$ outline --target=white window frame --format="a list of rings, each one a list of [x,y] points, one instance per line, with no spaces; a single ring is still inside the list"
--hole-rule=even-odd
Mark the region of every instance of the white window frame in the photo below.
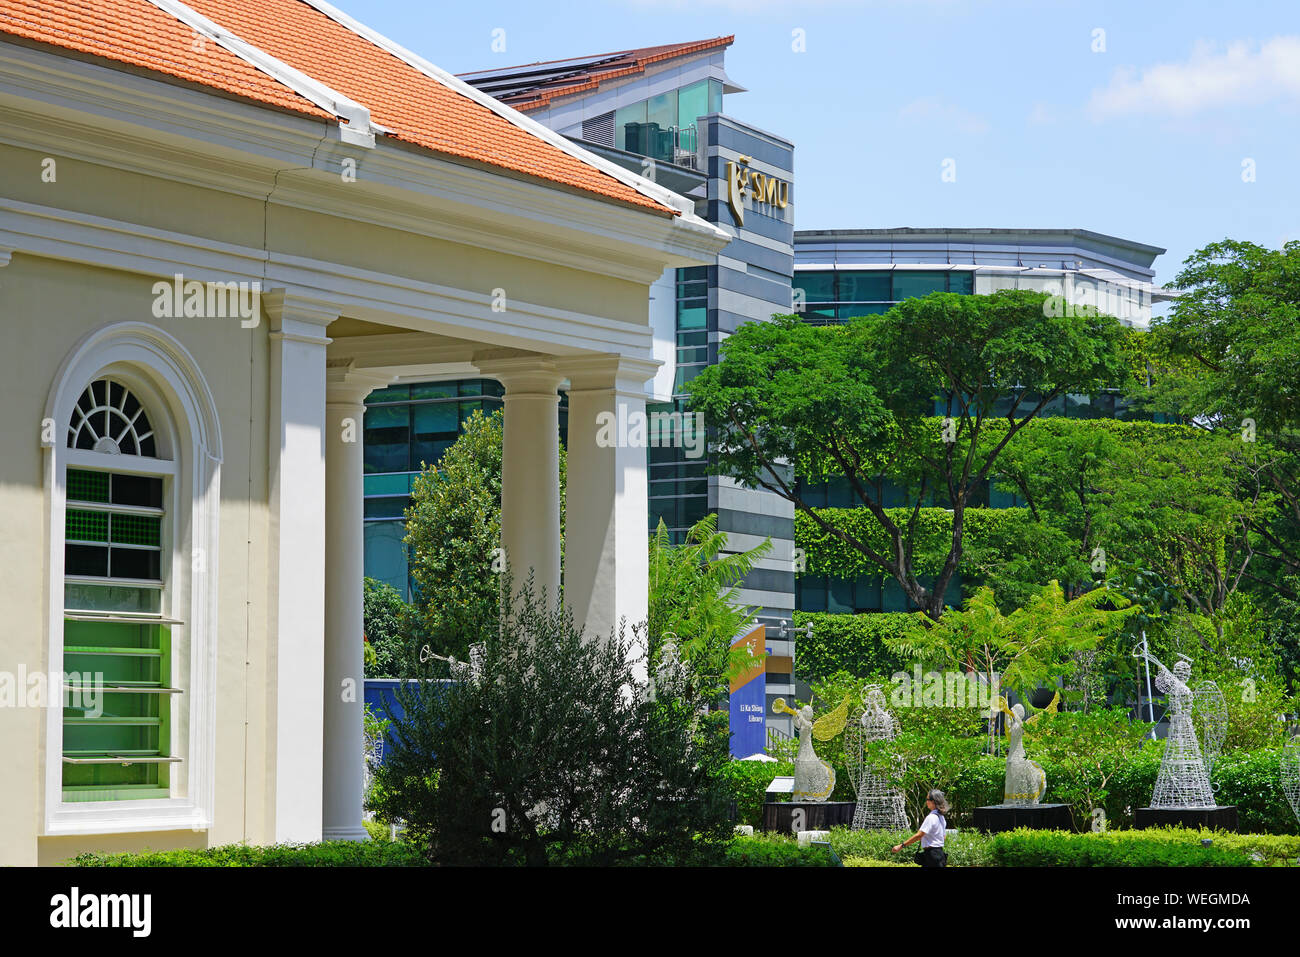
[[[170,798],[88,802],[64,802],[62,693],[51,688],[46,713],[44,835],[106,834],[177,829],[210,830],[215,806],[218,506],[220,493],[221,438],[215,404],[197,362],[176,339],[147,323],[120,322],[93,331],[72,349],[57,373],[45,406],[46,425],[53,424],[54,443],[45,446],[44,472],[49,542],[47,671],[59,675],[63,672],[64,560],[67,468],[72,467],[166,477],[167,532],[162,560],[165,609],[184,623],[173,633],[182,639],[173,647],[173,667],[183,703],[173,703],[172,749],[183,760],[172,768]],[[68,449],[67,428],[75,403],[90,382],[108,376],[126,385],[147,408],[157,436],[158,459]]]

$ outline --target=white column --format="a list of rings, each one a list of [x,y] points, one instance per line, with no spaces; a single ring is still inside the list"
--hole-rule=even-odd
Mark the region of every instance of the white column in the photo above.
[[[633,625],[646,621],[648,608],[648,511],[646,405],[645,382],[655,374],[657,362],[613,356],[566,360],[560,365],[572,383],[569,390],[564,599],[589,635],[606,637],[626,621],[626,637],[631,638]]]
[[[534,592],[539,598],[544,588],[548,602],[554,602],[559,592],[560,576],[558,389],[564,378],[549,359],[538,357],[474,360],[481,372],[501,382],[504,387],[504,422],[502,479],[501,542],[518,593],[532,573]]]
[[[363,693],[364,689],[363,616],[364,541],[363,536],[363,440],[364,399],[371,391],[391,381],[393,377],[355,370],[349,359],[331,359],[327,369],[325,456],[325,554],[323,722],[323,840],[369,840],[369,836],[362,823],[363,799]]]
[[[325,570],[325,460],[324,449],[327,326],[338,314],[326,305],[275,291],[262,298],[270,319],[269,466],[270,553],[269,558],[269,636],[274,699],[268,714],[275,726],[267,732],[274,745],[274,835],[277,842],[319,842],[322,832],[322,713]]]

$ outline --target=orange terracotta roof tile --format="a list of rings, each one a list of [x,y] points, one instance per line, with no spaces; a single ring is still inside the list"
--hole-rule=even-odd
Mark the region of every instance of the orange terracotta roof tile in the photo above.
[[[499,168],[665,215],[679,212],[645,195],[611,175],[558,148],[407,63],[300,0],[189,0],[188,6],[250,44],[368,108],[374,121],[390,131],[389,136],[442,154]],[[145,68],[308,115],[329,115],[310,101],[210,40],[198,44],[194,30],[143,0],[0,0],[0,32]]]
[[[98,56],[218,89],[267,104],[318,117],[332,117],[309,100],[211,40],[199,37],[191,28],[144,0],[0,0],[0,32],[82,53]]]
[[[480,72],[461,74],[461,78],[474,85],[490,86],[492,80],[514,74],[523,76],[535,70],[539,75],[538,84],[534,87],[500,93],[499,99],[524,113],[547,107],[557,98],[589,92],[598,88],[604,82],[645,72],[648,65],[731,45],[734,41],[734,34],[706,40],[660,45],[567,60],[548,61]],[[567,64],[574,64],[572,72],[564,70]]]

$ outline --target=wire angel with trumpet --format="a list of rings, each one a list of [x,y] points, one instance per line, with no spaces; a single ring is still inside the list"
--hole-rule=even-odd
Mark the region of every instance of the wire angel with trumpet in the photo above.
[[[845,759],[848,773],[855,789],[856,803],[852,827],[856,830],[870,829],[875,830],[904,831],[909,829],[904,793],[896,783],[905,767],[902,757],[895,752],[889,756],[894,774],[884,773],[868,766],[865,751],[868,744],[879,742],[892,742],[899,734],[899,722],[886,707],[885,695],[881,685],[867,685],[864,697],[864,711],[856,721],[849,722],[845,732]]]
[[[1165,748],[1150,807],[1167,809],[1210,808],[1217,806],[1210,777],[1215,760],[1221,754],[1227,716],[1225,698],[1216,683],[1210,680],[1199,682],[1194,688],[1189,684],[1193,660],[1181,654],[1171,671],[1147,650],[1134,648],[1133,657],[1145,659],[1157,669],[1155,687],[1166,695],[1169,722]]]
[[[813,747],[812,738],[822,741],[829,741],[842,732],[846,724],[850,698],[846,697],[837,708],[814,721],[812,705],[804,705],[796,711],[788,706],[783,698],[777,698],[773,703],[773,710],[790,715],[799,734],[799,748],[795,761],[795,770],[792,799],[796,801],[822,802],[827,800],[834,789],[836,777],[832,766],[818,757]]]
[[[1003,806],[1036,806],[1046,792],[1046,776],[1042,766],[1027,758],[1023,742],[1024,729],[1045,713],[1056,714],[1059,706],[1060,696],[1059,690],[1047,706],[1026,720],[1025,706],[1019,702],[1010,708],[1005,697],[999,696],[996,703],[996,709],[1008,718],[1005,731],[1008,741]]]
[[[469,662],[459,661],[454,655],[444,656],[433,653],[429,645],[424,645],[421,649],[419,656],[420,663],[424,664],[431,660],[437,660],[445,662],[449,665],[450,675],[453,680],[478,680],[482,674],[485,649],[481,643],[471,644],[469,651]]]

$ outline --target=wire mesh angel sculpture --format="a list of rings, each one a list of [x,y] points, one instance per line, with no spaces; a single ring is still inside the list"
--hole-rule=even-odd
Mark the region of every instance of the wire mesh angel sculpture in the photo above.
[[[1280,764],[1280,775],[1283,792],[1297,819],[1300,823],[1300,735],[1288,739],[1283,749]]]
[[[845,728],[850,698],[846,697],[838,707],[815,721],[811,705],[804,705],[796,711],[788,706],[782,697],[773,701],[773,710],[791,715],[799,737],[799,748],[795,761],[795,772],[792,799],[797,801],[825,802],[834,790],[836,777],[832,766],[817,756],[813,747],[812,738],[823,741],[831,740]]]
[[[894,774],[881,773],[867,766],[864,753],[866,744],[895,740],[899,730],[897,719],[886,709],[883,689],[878,685],[868,685],[864,699],[865,709],[859,719],[848,724],[845,734],[845,752],[847,769],[856,792],[856,804],[852,829],[899,831],[908,830],[908,824],[903,791],[893,782],[901,776],[903,765],[902,757],[894,753],[891,757]]]
[[[430,660],[438,660],[448,663],[452,680],[467,681],[478,681],[482,674],[483,666],[486,655],[484,643],[476,643],[469,646],[469,662],[458,661],[455,656],[443,656],[432,652],[429,645],[425,645],[421,648],[419,659],[421,664],[425,663]]]
[[[1036,806],[1046,791],[1046,775],[1041,766],[1027,758],[1023,744],[1023,734],[1026,726],[1032,723],[1045,712],[1056,714],[1061,694],[1057,692],[1047,707],[1026,721],[1024,706],[1019,703],[1008,709],[1006,697],[999,697],[997,704],[998,710],[1008,718],[1005,731],[1008,741],[1003,806]]]
[[[1169,809],[1217,807],[1210,781],[1209,770],[1218,751],[1203,754],[1198,738],[1193,713],[1210,718],[1223,706],[1222,696],[1214,682],[1201,682],[1194,691],[1189,685],[1191,660],[1182,655],[1171,671],[1145,649],[1134,657],[1144,657],[1157,668],[1155,687],[1166,695],[1169,723],[1165,748],[1150,807]],[[1216,749],[1222,745],[1222,728],[1225,721],[1220,720],[1215,735],[1206,743]],[[1208,699],[1203,706],[1197,702],[1202,695]]]

